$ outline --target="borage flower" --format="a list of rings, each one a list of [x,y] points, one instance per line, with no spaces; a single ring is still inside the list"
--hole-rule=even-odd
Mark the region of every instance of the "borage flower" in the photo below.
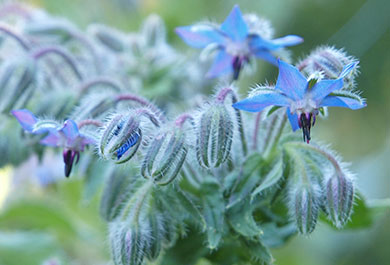
[[[269,106],[280,106],[287,107],[287,114],[293,130],[294,131],[301,127],[303,131],[303,139],[309,143],[310,139],[310,130],[314,123],[321,107],[343,107],[353,109],[353,110],[362,108],[366,106],[364,100],[354,93],[350,91],[342,90],[343,86],[343,78],[349,75],[359,62],[353,62],[345,66],[338,79],[328,80],[321,80],[314,78],[307,79],[297,68],[284,62],[279,60],[279,74],[275,88],[262,88],[258,90],[256,95],[243,100],[234,104],[233,107],[243,110],[253,112],[258,112]]]
[[[219,28],[210,24],[200,23],[191,26],[177,27],[175,32],[190,46],[196,48],[204,48],[212,46],[218,48],[219,51],[211,68],[206,75],[211,79],[220,75],[233,73],[233,80],[238,79],[239,74],[244,64],[249,62],[252,57],[261,58],[277,66],[277,61],[271,52],[280,49],[284,47],[296,45],[304,41],[300,36],[290,35],[281,38],[273,39],[266,39],[257,32],[252,32],[241,13],[240,8],[236,5],[226,19]]]
[[[40,120],[34,116],[36,115],[25,109],[20,110],[13,110],[11,113],[18,121],[24,130],[31,134],[40,135],[45,135],[40,143],[47,146],[60,147],[64,148],[63,155],[65,166],[65,176],[68,177],[71,172],[73,164],[78,162],[80,156],[80,152],[84,151],[86,145],[95,143],[95,140],[87,136],[80,133],[77,124],[72,120],[66,120],[63,125],[53,121]]]

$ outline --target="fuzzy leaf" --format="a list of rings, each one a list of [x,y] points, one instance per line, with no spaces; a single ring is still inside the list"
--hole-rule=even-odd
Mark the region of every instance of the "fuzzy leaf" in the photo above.
[[[225,205],[224,200],[222,195],[222,191],[218,182],[214,179],[210,177],[205,179],[203,183],[201,184],[203,213],[207,226],[208,247],[211,249],[215,249],[218,245],[221,239],[223,231],[224,219],[224,213]]]
[[[256,223],[253,217],[253,213],[255,205],[250,202],[250,200],[245,200],[244,202],[238,203],[234,206],[229,209],[227,213],[228,222],[233,228],[236,232],[246,237],[254,237],[263,234],[263,232]]]
[[[276,162],[271,169],[265,176],[261,178],[261,182],[259,186],[251,193],[251,200],[253,200],[255,196],[279,182],[279,181],[283,176],[283,160],[279,157]]]
[[[227,209],[233,206],[247,197],[260,180],[260,170],[262,167],[264,162],[260,154],[255,153],[247,158],[247,159],[243,164],[241,169],[236,171],[236,182],[232,190],[233,190],[228,202]]]

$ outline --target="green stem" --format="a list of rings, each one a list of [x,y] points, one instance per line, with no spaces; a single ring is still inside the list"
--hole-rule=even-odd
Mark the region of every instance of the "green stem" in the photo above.
[[[274,149],[275,149],[280,139],[287,121],[287,115],[285,113],[275,127],[270,128],[270,129],[267,135],[266,140],[265,146],[263,150],[264,150],[264,157],[269,157]]]

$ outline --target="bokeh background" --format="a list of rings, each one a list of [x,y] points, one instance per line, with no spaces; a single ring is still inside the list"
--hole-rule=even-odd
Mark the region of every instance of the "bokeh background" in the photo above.
[[[272,21],[277,36],[292,34],[303,36],[306,41],[302,44],[292,48],[293,58],[297,60],[319,45],[326,44],[345,49],[349,54],[360,59],[360,67],[361,73],[358,79],[358,88],[367,100],[368,107],[357,111],[352,111],[345,109],[332,109],[328,119],[320,121],[314,129],[315,138],[329,142],[347,161],[351,161],[357,184],[370,203],[376,204],[379,199],[390,198],[390,14],[390,0],[384,0],[230,0],[29,0],[23,2],[46,9],[50,13],[70,19],[83,28],[91,22],[103,23],[127,31],[137,31],[144,17],[151,13],[158,13],[167,23],[169,42],[183,50],[188,49],[174,33],[174,27],[182,25],[188,25],[201,20],[207,19],[221,22],[230,11],[234,4],[239,4],[243,12],[256,13]],[[273,250],[277,265],[390,265],[390,213],[388,212],[373,221],[371,228],[364,229],[336,231],[325,224],[320,223],[314,233],[308,238],[298,236],[289,241],[283,248]],[[71,255],[82,257],[76,264],[93,264],[90,259],[103,260],[108,254],[103,251],[105,243],[105,227],[100,223],[96,210],[97,206],[92,203],[84,206],[77,204],[81,183],[71,182],[53,193],[60,192],[66,202],[64,207],[73,215],[78,215],[86,227],[81,234],[86,237],[79,242],[68,242],[71,246]],[[12,265],[12,255],[18,255],[21,244],[23,250],[31,254],[31,259],[35,255],[63,256],[68,254],[61,251],[47,227],[52,226],[42,225],[43,230],[20,235],[6,231],[5,227],[15,225],[12,216],[28,216],[28,211],[38,211],[33,205],[8,214],[12,217],[7,221],[0,219],[0,265]],[[275,80],[278,69],[259,62],[258,72],[240,84],[243,94],[252,84]],[[0,172],[0,212],[6,197],[11,197],[18,193],[11,185],[13,181],[8,175],[10,168],[2,168]],[[72,230],[63,219],[64,212],[58,211],[58,216],[46,222],[58,222],[58,226],[65,235]],[[89,231],[87,226],[99,231],[98,235],[93,238],[96,231]],[[39,194],[43,198],[50,200],[51,195]],[[45,215],[45,209],[37,209],[41,215]],[[30,264],[28,259],[18,265],[26,265]],[[40,194],[40,191],[33,190],[29,192]],[[28,222],[40,222],[35,220],[24,220]],[[92,245],[85,242],[96,242]],[[64,240],[70,239],[64,235]]]

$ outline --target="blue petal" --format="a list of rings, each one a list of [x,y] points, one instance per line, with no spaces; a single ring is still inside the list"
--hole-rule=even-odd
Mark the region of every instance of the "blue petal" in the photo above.
[[[280,93],[276,91],[272,91],[268,92],[263,92],[260,94],[253,97],[247,98],[234,104],[233,105],[234,108],[251,112],[257,112],[261,111],[265,108],[272,105],[281,106],[289,106],[290,104],[290,100],[286,97]]]
[[[318,103],[322,101],[325,97],[334,91],[337,90],[341,89],[343,87],[343,83],[342,79],[338,79],[334,80],[323,80],[319,82],[314,85],[310,92],[311,94],[312,99]]]
[[[277,81],[275,88],[283,92],[287,96],[294,100],[299,100],[303,98],[305,93],[305,90],[307,86],[307,81],[305,77],[300,73],[298,69],[291,65],[279,60],[279,73]]]
[[[351,63],[344,66],[344,67],[342,71],[339,76],[339,78],[343,78],[349,74],[357,65],[359,62],[360,61],[356,61]]]
[[[281,46],[275,44],[271,41],[263,39],[261,36],[257,35],[251,35],[249,39],[249,45],[251,49],[251,50],[256,51],[261,50],[259,51],[266,50],[274,50],[280,48]]]
[[[59,130],[68,140],[72,141],[76,139],[79,135],[79,131],[76,123],[72,120],[66,120],[63,127]]]
[[[221,30],[227,34],[232,40],[239,41],[244,41],[246,38],[248,34],[248,28],[242,16],[240,9],[238,5],[235,5],[232,10],[228,17],[226,19],[221,26]]]
[[[228,54],[223,50],[221,50],[217,55],[210,69],[206,75],[206,77],[211,78],[218,77],[216,76],[227,74],[232,72],[233,70],[232,66],[233,58],[232,56]]]
[[[286,112],[290,123],[293,131],[297,131],[295,130],[299,129],[298,116],[296,113],[292,114],[289,107],[288,109],[287,107],[287,111]]]
[[[265,50],[259,50],[255,52],[254,51],[254,55],[258,58],[262,59],[276,66],[278,66],[278,61],[269,51]]]
[[[276,46],[279,48],[283,47],[292,46],[302,43],[304,41],[302,37],[295,35],[288,35],[280,38],[274,39],[271,42]]]
[[[196,48],[203,48],[212,43],[215,43],[223,45],[225,41],[225,37],[216,29],[210,26],[206,25],[194,25],[190,26],[179,27],[175,29],[176,33],[190,46]]]
[[[342,107],[349,108],[353,110],[360,109],[364,107],[366,107],[366,103],[360,101],[352,98],[347,97],[335,96],[328,96],[324,98],[320,104],[320,106],[340,107]]]
[[[45,138],[40,141],[41,144],[49,146],[55,147],[59,146],[61,142],[61,138],[57,131],[49,131],[49,133]]]
[[[11,113],[18,121],[24,130],[25,130],[31,133],[33,129],[33,127],[37,122],[38,121],[34,114],[29,111],[30,110],[23,109],[21,110],[15,110],[11,111]]]

